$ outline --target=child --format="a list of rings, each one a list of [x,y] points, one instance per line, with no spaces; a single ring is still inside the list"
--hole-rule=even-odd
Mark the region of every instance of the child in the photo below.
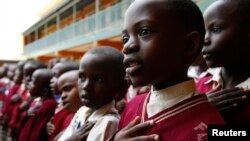
[[[59,62],[53,66],[52,70],[54,74],[53,79],[52,77],[50,85],[53,92],[57,101],[59,102],[60,100],[60,95],[61,95],[58,91],[57,84],[56,84],[58,77],[64,73],[71,70],[77,70],[79,67],[79,65],[75,62],[67,60],[66,60]]]
[[[122,61],[123,61],[123,57],[122,53],[118,50],[114,48],[108,47],[97,47],[89,50],[83,57],[80,62],[79,73],[78,87],[80,96],[82,101],[85,105],[80,108],[75,115],[70,124],[62,136],[58,139],[59,141],[72,140],[77,140],[75,134],[79,129],[80,127],[84,127],[87,122],[95,122],[94,126],[90,131],[87,137],[86,141],[106,141],[110,137],[111,137],[118,127],[119,116],[118,112],[115,108],[115,104],[114,99],[115,95],[121,92],[124,92],[126,81],[124,80],[125,74],[125,70]]]
[[[249,94],[250,82],[250,62],[249,58],[250,54],[250,17],[245,14],[250,12],[250,0],[218,0],[208,7],[204,13],[205,25],[206,28],[205,45],[202,51],[204,57],[208,66],[212,68],[217,67],[221,67],[221,69],[217,81],[215,81],[220,87],[219,92],[211,94],[208,97],[212,103],[215,103],[217,107],[221,112],[225,120],[229,123],[244,123],[242,124],[250,123],[250,112],[249,114],[250,102],[246,99]]]
[[[26,89],[29,84],[31,80],[32,75],[35,70],[42,68],[47,68],[47,67],[43,62],[36,60],[27,60],[27,61],[24,66],[24,72],[23,76],[24,74],[23,82],[26,87]],[[23,99],[21,106],[20,104],[19,110],[22,112],[25,111],[29,108],[29,106],[33,100],[33,98],[27,93],[22,96],[22,100]]]
[[[74,71],[70,71],[63,74],[58,78],[58,86],[59,90],[61,93],[62,97],[62,101],[65,108],[72,113],[75,113],[83,104],[80,98],[78,91],[78,83],[77,85],[78,77],[78,71],[76,70],[72,70]]]
[[[192,140],[201,140],[207,138],[207,126],[210,124],[223,124],[224,122],[222,118],[213,106],[207,100],[206,95],[199,95],[195,90],[194,84],[193,80],[188,80],[187,73],[188,68],[201,51],[205,32],[202,14],[199,9],[192,0],[162,0],[158,1],[146,0],[136,0],[129,7],[125,14],[125,24],[122,38],[124,44],[123,53],[125,54],[124,59],[124,63],[126,67],[126,72],[135,86],[153,85],[151,92],[137,96],[129,102],[123,113],[119,125],[120,131],[114,136],[113,140],[117,141],[126,140],[137,140],[141,139],[150,140],[161,140],[165,141],[170,140],[181,141]]]
[[[51,78],[53,77],[53,72],[47,69],[38,69],[33,73],[31,82],[28,87],[30,95],[34,97],[40,97],[41,99],[39,107],[37,107],[38,110],[31,116],[29,116],[26,122],[22,128],[20,133],[19,140],[22,141],[44,141],[48,140],[48,136],[46,130],[46,124],[53,115],[57,104],[55,100],[51,91],[49,83]]]
[[[8,87],[7,94],[4,100],[4,103],[2,108],[1,115],[3,115],[4,122],[2,123],[6,124],[3,126],[8,126],[10,119],[11,121],[11,116],[13,108],[13,106],[11,102],[11,98],[14,94],[15,95],[19,88],[21,84],[22,83],[18,80],[14,81],[15,71],[17,68],[17,64],[13,64],[9,65],[8,73],[7,73],[9,78],[11,82],[11,83]]]
[[[26,90],[24,84],[22,84],[23,76],[23,70],[25,63],[25,61],[21,61],[17,63],[17,69],[15,71],[14,79],[15,85],[19,86],[19,87],[15,93],[11,98],[11,106],[13,107],[11,111],[11,116],[9,124],[9,126],[11,130],[11,136],[12,140],[16,140],[17,130],[20,118],[19,120],[18,111],[21,102],[21,98],[22,94],[26,93]]]
[[[78,91],[78,83],[77,85],[78,77],[78,71],[74,70],[65,73],[60,76],[57,81],[58,86],[58,90],[61,92],[62,98],[61,96],[63,105],[64,106],[66,110],[67,110],[72,113],[70,114],[65,117],[64,118],[69,121],[69,122],[61,123],[63,128],[62,128],[61,132],[64,128],[65,130],[73,117],[74,115],[81,106],[83,106],[83,104],[81,101]]]
[[[58,62],[52,69],[52,70],[54,74],[53,78],[51,80],[50,85],[55,97],[58,103],[58,105],[55,111],[54,115],[50,121],[50,122],[47,123],[47,131],[50,136],[49,137],[49,141],[53,141],[54,137],[68,126],[70,122],[70,120],[66,120],[66,116],[67,117],[73,114],[69,111],[63,106],[63,104],[61,100],[61,94],[58,90],[57,79],[64,73],[68,71],[74,70],[78,70],[79,66],[76,62],[71,61],[67,60],[63,60],[65,61]],[[63,123],[65,124],[62,124]]]

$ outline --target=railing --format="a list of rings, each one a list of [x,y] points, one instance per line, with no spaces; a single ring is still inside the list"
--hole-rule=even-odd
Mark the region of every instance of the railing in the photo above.
[[[122,29],[124,14],[129,5],[135,0],[124,0],[114,5],[109,8],[105,9],[82,20],[76,22],[68,26],[42,38],[27,45],[24,49],[24,55],[27,56],[33,56],[39,52],[45,53],[49,53],[57,51],[61,49],[62,49],[72,46],[75,39],[79,39],[82,40],[88,38],[93,38],[92,40],[96,40],[93,37],[102,33],[106,31],[108,32],[109,31],[115,28],[119,28]],[[196,1],[202,11],[210,4],[216,0],[193,0]],[[65,47],[60,46],[62,43]]]
[[[124,0],[112,6],[88,17],[74,23],[66,27],[55,32],[29,44],[24,48],[24,55],[28,55],[28,56],[38,51],[45,50],[56,51],[58,50],[54,50],[48,49],[52,46],[54,46],[58,44],[63,44],[64,42],[68,42],[73,39],[80,37],[82,38],[86,37],[87,38],[91,35],[100,33],[101,32],[108,31],[113,28],[116,27],[122,27],[123,20],[124,14],[129,5],[135,0]]]

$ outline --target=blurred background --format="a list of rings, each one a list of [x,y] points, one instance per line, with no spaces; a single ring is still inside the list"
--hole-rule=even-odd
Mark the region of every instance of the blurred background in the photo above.
[[[121,36],[123,17],[125,11],[129,5],[134,0],[0,0],[0,63],[7,62],[17,62],[15,61],[31,58],[46,61],[56,57],[66,57],[72,59],[77,60],[90,48],[94,46],[103,46],[108,45],[120,49],[122,48],[121,40]],[[215,0],[195,0],[202,11]]]

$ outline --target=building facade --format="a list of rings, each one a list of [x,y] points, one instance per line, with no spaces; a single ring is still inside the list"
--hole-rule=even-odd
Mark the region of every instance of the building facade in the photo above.
[[[24,42],[24,46],[23,55],[29,58],[36,58],[40,60],[46,61],[52,58],[57,57],[67,57],[73,59],[78,59],[90,48],[96,46],[112,46],[116,48],[121,49],[122,48],[121,37],[121,30],[122,32],[124,14],[128,6],[135,0],[63,0],[60,5],[56,7],[39,21],[28,29],[23,33]],[[215,0],[195,0],[199,6],[202,11],[210,4]]]

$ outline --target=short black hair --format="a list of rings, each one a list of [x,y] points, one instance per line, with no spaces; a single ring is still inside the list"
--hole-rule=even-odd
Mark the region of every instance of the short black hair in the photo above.
[[[123,59],[124,57],[120,50],[117,49],[113,47],[107,46],[102,46],[100,47],[95,47],[90,49],[86,54],[95,54],[99,56],[100,57],[104,57],[109,59],[109,63],[112,65],[112,69],[113,69],[119,74],[120,74],[121,77],[125,78],[125,66],[123,64]]]
[[[40,76],[42,75],[43,76],[41,81],[44,83],[42,83],[45,89],[46,87],[48,90],[49,95],[53,95],[53,94],[50,88],[50,80],[51,80],[53,76],[53,72],[49,69],[45,68],[42,68],[35,70],[33,74],[34,75],[40,74],[38,75]]]
[[[171,11],[172,9],[175,15],[176,13],[176,18],[177,20],[185,31],[188,33],[195,31],[197,31],[200,35],[200,49],[197,53],[197,57],[200,52],[203,46],[204,42],[205,32],[205,28],[203,16],[202,12],[196,4],[196,3],[191,0],[163,0],[165,1],[168,8],[170,8]],[[195,56],[194,58],[196,58]]]
[[[236,6],[236,8],[234,12],[234,16],[232,16],[236,19],[234,19],[239,25],[239,26],[244,28],[245,27],[250,27],[250,15],[249,17],[250,9],[250,0],[222,0],[228,4],[235,6]]]
[[[38,69],[39,68],[47,68],[47,66],[45,65],[46,64],[41,61],[37,60],[29,60],[24,64],[30,64],[34,66],[34,67]]]
[[[71,60],[64,60],[60,62],[55,65],[56,67],[57,64],[61,64],[62,66],[61,74],[62,72],[62,74],[69,71],[74,70],[78,70],[79,68],[79,64]]]

